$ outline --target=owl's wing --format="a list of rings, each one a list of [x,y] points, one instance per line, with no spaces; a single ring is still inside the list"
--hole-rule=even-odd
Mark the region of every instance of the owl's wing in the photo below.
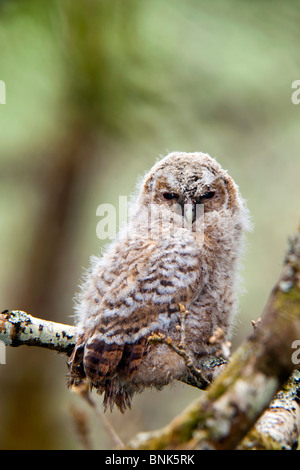
[[[201,279],[201,270],[199,253],[189,248],[183,240],[172,239],[155,243],[151,241],[138,242],[129,245],[126,258],[115,257],[97,279],[92,280],[97,284],[95,292],[102,293],[101,302],[96,295],[97,306],[99,314],[95,319],[95,323],[79,340],[70,360],[71,366],[80,372],[82,361],[85,374],[93,385],[98,388],[108,380],[113,378],[117,374],[126,381],[135,372],[148,348],[147,338],[154,332],[167,331],[179,310],[179,303],[187,307],[199,293],[202,284]]]

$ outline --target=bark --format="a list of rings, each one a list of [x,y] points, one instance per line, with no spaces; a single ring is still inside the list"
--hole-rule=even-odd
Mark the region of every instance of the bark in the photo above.
[[[285,387],[277,394],[269,407],[263,414],[252,429],[238,447],[241,450],[292,450],[297,448],[300,431],[300,370],[295,370]]]

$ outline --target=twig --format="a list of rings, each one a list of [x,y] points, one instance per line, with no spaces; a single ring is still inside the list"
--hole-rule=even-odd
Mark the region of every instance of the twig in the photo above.
[[[71,391],[72,390],[80,396],[81,398],[85,400],[87,404],[91,407],[96,415],[100,420],[103,426],[108,434],[111,438],[115,446],[120,449],[125,448],[125,445],[116,432],[112,425],[103,413],[99,411],[95,403],[92,399],[89,392],[89,388],[87,384],[83,383],[75,387],[72,387]]]
[[[196,368],[194,364],[186,350],[180,347],[175,346],[171,339],[160,333],[156,333],[148,337],[148,341],[152,343],[158,343],[167,345],[171,349],[177,354],[182,357],[184,361],[186,366],[191,373],[195,379],[193,385],[200,389],[205,389],[209,384],[209,382],[204,376],[200,370]]]
[[[179,327],[181,332],[181,339],[178,347],[175,345],[171,338],[167,337],[161,333],[154,333],[148,337],[148,342],[153,343],[158,343],[167,345],[168,347],[181,357],[182,357],[187,368],[194,378],[193,385],[200,389],[204,389],[208,386],[210,382],[205,378],[203,374],[195,365],[186,347],[185,340],[185,322],[188,312],[183,305],[179,304],[180,312],[180,317],[181,323]]]
[[[73,405],[69,408],[69,412],[71,416],[75,426],[75,430],[80,442],[82,446],[85,450],[91,450],[92,446],[90,441],[87,423],[87,414]]]

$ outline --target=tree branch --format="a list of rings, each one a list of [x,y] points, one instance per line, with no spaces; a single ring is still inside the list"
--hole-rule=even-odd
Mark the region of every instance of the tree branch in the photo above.
[[[75,346],[76,340],[76,327],[69,325],[50,321],[37,318],[25,312],[17,310],[5,310],[0,315],[0,340],[7,346],[17,347],[23,345],[40,347],[53,350],[70,356]],[[211,381],[226,364],[226,360],[222,357],[216,356],[207,356],[199,364]],[[198,388],[203,389],[207,385],[206,381],[202,382],[196,379],[192,375],[187,383]]]
[[[292,450],[297,448],[300,431],[300,370],[295,370],[285,386],[275,397],[268,409],[262,415],[248,434],[238,447],[239,450]]]
[[[41,347],[53,350],[70,355],[75,345],[76,327],[59,323],[43,320],[32,316],[22,311],[10,311],[6,310],[0,314],[0,341],[3,341],[5,345],[15,347],[23,345]]]

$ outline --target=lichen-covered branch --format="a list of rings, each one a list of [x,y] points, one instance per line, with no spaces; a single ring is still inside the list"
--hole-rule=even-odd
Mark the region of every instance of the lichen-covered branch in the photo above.
[[[23,345],[36,346],[50,349],[70,355],[74,347],[75,343],[76,327],[40,319],[21,311],[7,311],[0,313],[0,341],[3,341],[5,345],[15,347]]]
[[[300,370],[295,370],[283,389],[277,394],[269,407],[262,415],[248,434],[238,447],[241,450],[292,450],[297,448],[300,431]]]
[[[75,347],[76,339],[76,327],[69,325],[50,321],[37,318],[25,312],[17,310],[5,310],[0,315],[0,339],[5,345],[14,347],[26,345],[29,346],[36,346],[57,351],[58,352],[70,355]],[[226,360],[220,356],[208,356],[200,362],[201,367],[211,381],[226,364]],[[207,382],[203,383],[195,380],[192,375],[187,383],[201,389],[205,388]]]

